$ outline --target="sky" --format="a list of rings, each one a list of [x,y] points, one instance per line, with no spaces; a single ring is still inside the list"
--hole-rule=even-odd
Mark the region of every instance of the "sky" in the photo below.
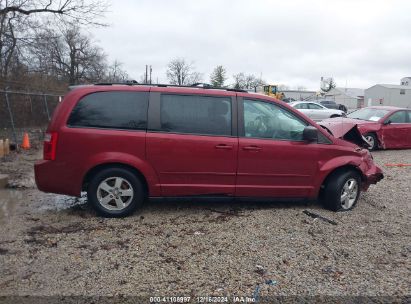
[[[313,90],[319,90],[321,77],[333,77],[339,87],[367,88],[378,83],[399,84],[401,77],[411,76],[411,1],[395,0],[309,0],[289,0],[285,1],[267,0],[203,0],[113,0],[105,19],[109,26],[92,30],[93,36],[107,53],[110,60],[119,60],[132,79],[139,81],[144,73],[146,64],[153,67],[153,82],[167,83],[166,72],[168,63],[175,58],[183,58],[194,65],[196,71],[202,73],[204,82],[209,82],[209,75],[217,65],[223,65],[227,71],[227,84],[233,83],[232,75],[240,72],[261,76],[267,83],[288,85],[291,89],[300,86]]]

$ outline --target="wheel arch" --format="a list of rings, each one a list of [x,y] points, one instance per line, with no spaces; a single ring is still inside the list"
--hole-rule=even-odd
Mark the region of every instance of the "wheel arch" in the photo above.
[[[376,140],[376,149],[381,149],[383,147],[381,139],[379,135],[376,130],[375,132],[374,130],[372,131],[365,132],[363,136],[365,137],[367,134],[371,134],[374,135],[374,136]]]
[[[349,171],[353,171],[357,173],[360,177],[361,178],[361,182],[364,182],[366,179],[360,168],[352,164],[344,164],[333,169],[328,172],[323,179],[319,190],[318,196],[321,197],[327,183],[332,177],[338,174]]]
[[[146,197],[150,194],[150,190],[149,185],[147,179],[141,171],[132,165],[119,162],[107,162],[109,163],[105,163],[99,164],[89,169],[85,175],[84,176],[82,183],[82,190],[85,191],[92,177],[96,174],[102,170],[109,168],[120,168],[128,170],[137,176],[142,183],[145,193]]]
[[[358,173],[361,178],[361,181],[364,181],[365,179],[364,175],[360,169],[356,166],[352,164],[346,164],[335,168],[328,173],[323,180],[321,184],[321,185],[325,185],[328,180],[334,175],[344,172],[351,171]]]

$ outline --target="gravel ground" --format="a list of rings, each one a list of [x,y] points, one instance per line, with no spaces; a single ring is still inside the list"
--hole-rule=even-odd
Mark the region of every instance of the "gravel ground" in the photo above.
[[[135,215],[125,219],[105,219],[97,217],[82,200],[39,192],[33,187],[32,162],[41,156],[40,152],[23,153],[11,156],[4,162],[0,162],[0,172],[11,174],[11,186],[19,188],[0,192],[0,296],[15,295],[126,295],[167,296],[232,295],[251,296],[257,292],[262,296],[269,295],[405,296],[411,294],[411,167],[385,167],[386,163],[411,163],[411,150],[381,151],[373,153],[376,162],[384,169],[385,179],[362,195],[357,207],[352,212],[336,213],[325,210],[318,204],[242,203],[182,201],[150,202]],[[307,216],[304,210],[316,213],[335,222],[337,225]]]

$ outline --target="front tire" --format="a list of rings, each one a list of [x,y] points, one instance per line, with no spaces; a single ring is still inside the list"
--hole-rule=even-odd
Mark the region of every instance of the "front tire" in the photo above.
[[[144,189],[140,180],[129,170],[122,168],[113,167],[104,169],[93,176],[89,184],[87,192],[88,200],[98,214],[104,217],[124,217],[133,213],[137,208],[143,204],[144,200]]]
[[[344,171],[342,172],[337,172],[331,175],[328,180],[325,186],[324,199],[325,207],[333,211],[348,211],[352,209],[356,206],[361,190],[361,179],[358,173],[354,171]]]
[[[373,151],[377,149],[378,147],[378,141],[376,135],[373,133],[368,133],[364,135],[364,137],[366,140],[369,146],[368,149],[371,151]]]

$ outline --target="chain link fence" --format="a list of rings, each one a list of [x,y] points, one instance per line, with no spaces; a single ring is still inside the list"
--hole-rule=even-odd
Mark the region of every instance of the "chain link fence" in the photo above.
[[[0,139],[4,139],[9,138],[11,143],[16,144],[16,147],[21,144],[24,133],[27,132],[32,140],[37,141],[42,141],[44,134],[53,112],[57,105],[62,100],[62,95],[47,93],[26,92],[6,90],[0,90]]]

